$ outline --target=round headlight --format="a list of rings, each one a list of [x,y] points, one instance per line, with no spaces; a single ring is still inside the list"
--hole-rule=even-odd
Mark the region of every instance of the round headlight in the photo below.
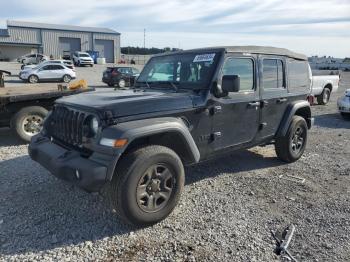
[[[93,136],[95,136],[97,134],[99,126],[99,123],[96,117],[92,117],[91,121],[90,122],[90,129]]]

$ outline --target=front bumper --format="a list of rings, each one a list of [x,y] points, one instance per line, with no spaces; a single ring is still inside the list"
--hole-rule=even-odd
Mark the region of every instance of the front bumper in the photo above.
[[[19,74],[19,78],[22,80],[28,80],[29,75],[27,75]]]
[[[94,63],[94,61],[89,61],[79,60],[81,66],[82,65],[93,65]]]
[[[111,155],[107,155],[95,152],[88,158],[84,157],[77,151],[66,149],[52,142],[50,139],[39,134],[39,135],[33,137],[29,146],[29,154],[32,159],[40,164],[48,170],[55,176],[78,186],[88,191],[99,191],[107,181],[114,169],[119,156]]]

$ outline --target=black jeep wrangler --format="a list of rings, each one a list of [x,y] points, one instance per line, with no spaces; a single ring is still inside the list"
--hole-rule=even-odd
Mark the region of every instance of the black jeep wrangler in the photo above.
[[[33,138],[29,147],[29,153],[32,159],[38,162],[59,178],[69,181],[89,191],[97,191],[103,188],[113,206],[126,221],[136,225],[150,225],[167,217],[178,203],[185,182],[184,165],[191,165],[234,150],[273,143],[278,157],[284,162],[293,162],[300,158],[305,149],[308,130],[312,125],[310,106],[306,100],[310,90],[310,78],[309,67],[306,56],[283,49],[268,47],[247,46],[239,47],[207,48],[162,54],[152,57],[141,73],[131,90],[96,91],[59,99],[46,119],[42,132]]]

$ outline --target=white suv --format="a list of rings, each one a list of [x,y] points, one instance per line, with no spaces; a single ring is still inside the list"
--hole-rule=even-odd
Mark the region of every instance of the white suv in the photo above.
[[[73,61],[76,66],[90,65],[92,67],[94,63],[94,61],[88,53],[84,52],[74,52],[73,57]]]
[[[66,67],[65,65],[56,63],[49,63],[45,64],[41,64],[34,68],[30,68],[25,70],[22,70],[19,74],[19,78],[30,83],[36,83],[40,81],[50,81],[65,82],[67,83],[76,78],[76,74],[73,70]]]

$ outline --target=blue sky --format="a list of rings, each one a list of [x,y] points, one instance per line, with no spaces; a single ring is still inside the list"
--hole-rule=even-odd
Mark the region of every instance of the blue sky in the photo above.
[[[330,55],[340,57],[350,56],[350,0],[296,0],[292,1],[282,0],[193,0],[189,1],[181,0],[107,0],[101,1],[83,0],[62,0],[58,1],[30,0],[14,0],[1,3],[0,16],[0,27],[6,27],[6,19],[51,23],[107,27],[114,29],[122,34],[122,45],[143,46],[143,29],[146,28],[146,46],[165,47],[179,47],[185,49],[198,47],[222,45],[269,45],[287,48],[310,55]]]

